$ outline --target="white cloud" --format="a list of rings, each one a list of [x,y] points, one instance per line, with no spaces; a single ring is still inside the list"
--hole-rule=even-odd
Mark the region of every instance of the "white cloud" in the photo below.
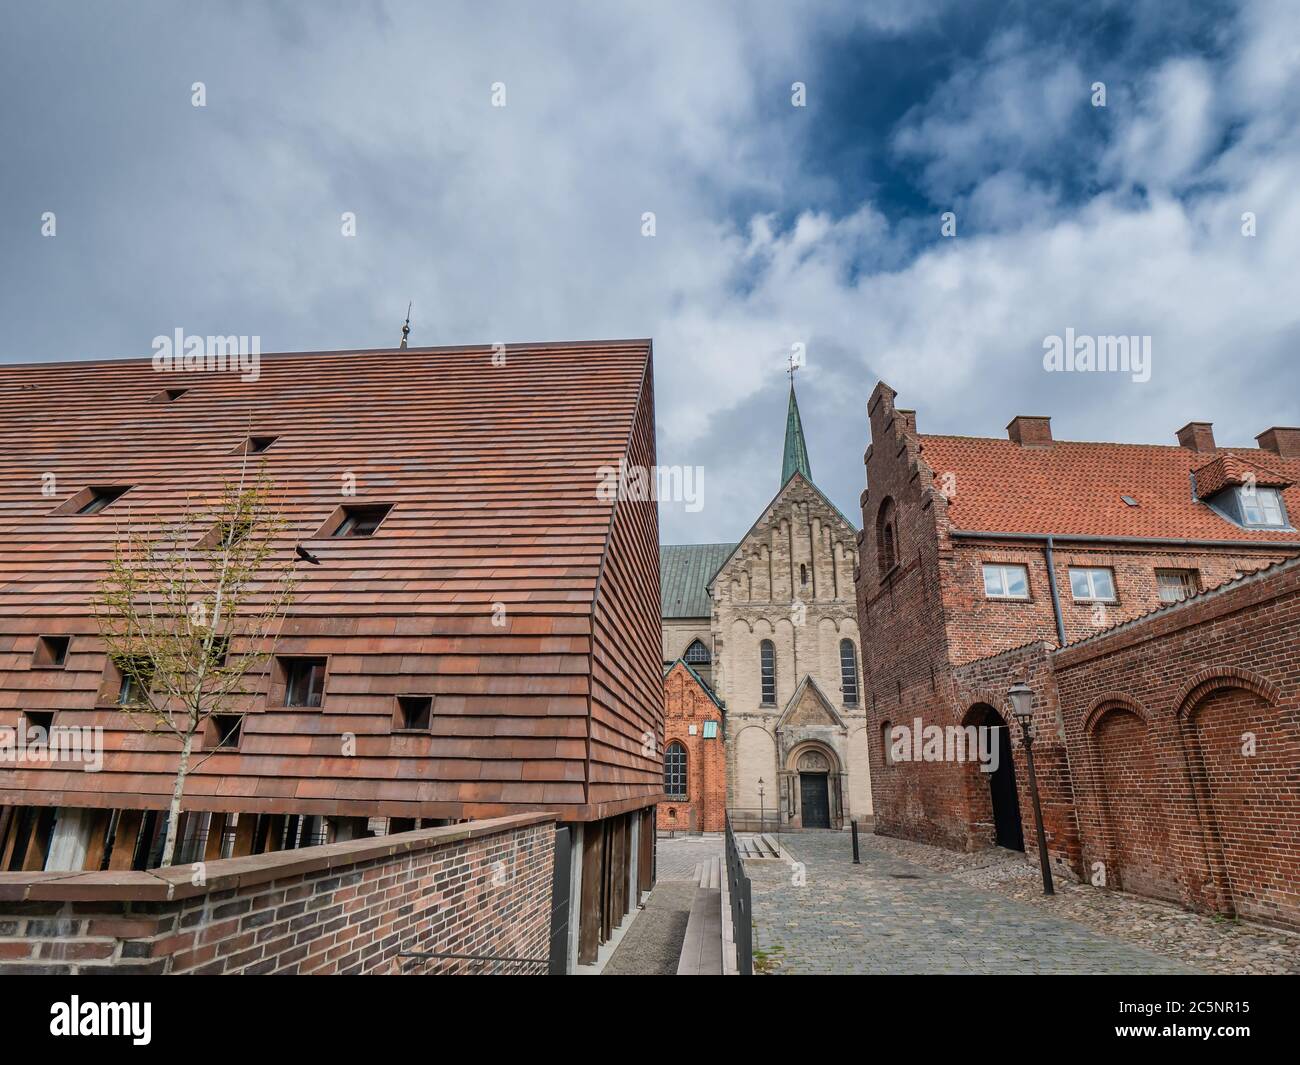
[[[1183,57],[1136,77],[1107,112],[1114,149],[1071,177],[1093,189],[1103,175],[1151,189],[1146,200],[1103,186],[1086,203],[1067,203],[1052,168],[1081,165],[1063,151],[1086,120],[1092,72],[1062,50],[1007,33],[909,114],[892,141],[898,162],[919,167],[926,190],[961,201],[956,241],[862,199],[837,214],[807,207],[809,126],[833,116],[788,108],[790,82],[807,81],[813,100],[826,99],[821,41],[864,24],[893,36],[937,7],[898,2],[883,6],[754,4],[387,7],[293,20],[253,7],[210,12],[197,30],[161,10],[146,24],[114,12],[100,30],[58,40],[79,75],[63,90],[39,62],[0,64],[0,91],[32,78],[51,117],[45,143],[31,127],[24,170],[3,177],[7,201],[30,207],[61,195],[77,209],[61,219],[57,246],[12,245],[0,263],[24,284],[0,293],[10,358],[67,356],[142,353],[157,332],[261,333],[265,349],[395,344],[407,299],[415,299],[413,344],[654,336],[661,462],[706,466],[706,511],[667,522],[670,541],[738,538],[775,489],[790,344],[808,345],[800,389],[817,479],[853,517],[867,432],[862,404],[881,374],[930,431],[996,434],[1015,412],[1052,412],[1059,435],[1165,440],[1190,417],[1218,420],[1221,438],[1243,440],[1272,422],[1294,424],[1300,311],[1292,279],[1300,222],[1294,194],[1297,51],[1280,28],[1289,5],[1253,4],[1225,43],[1224,62]],[[1150,332],[1157,342],[1151,383],[1043,374],[1041,339],[1068,326],[1092,332]],[[96,166],[71,192],[50,184],[86,157]],[[188,85],[208,81],[209,109],[188,108]],[[357,212],[358,237],[339,236],[339,212]],[[1257,213],[1259,237],[1240,236],[1240,213]],[[490,107],[492,82],[506,82],[508,107]],[[645,210],[657,213],[657,237],[639,235]],[[1211,152],[1229,127],[1236,139],[1222,157]],[[81,110],[99,106],[110,116],[97,126]]]

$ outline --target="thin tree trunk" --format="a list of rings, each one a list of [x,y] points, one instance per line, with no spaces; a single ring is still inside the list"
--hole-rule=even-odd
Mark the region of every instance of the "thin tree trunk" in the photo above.
[[[188,770],[194,734],[192,731],[186,733],[182,747],[169,810],[165,842],[161,862],[161,867],[169,867],[172,863],[177,839],[180,810],[185,780]]]

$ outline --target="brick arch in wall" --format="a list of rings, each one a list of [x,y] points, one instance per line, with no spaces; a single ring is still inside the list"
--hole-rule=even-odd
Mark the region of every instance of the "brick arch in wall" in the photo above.
[[[1184,686],[1174,710],[1209,868],[1222,908],[1237,915],[1300,928],[1300,786],[1300,714],[1295,706],[1284,706],[1276,687],[1264,678],[1233,666],[1201,671]]]
[[[1178,901],[1182,894],[1164,794],[1167,775],[1159,763],[1151,733],[1151,715],[1140,702],[1123,693],[1111,693],[1094,701],[1085,718],[1085,746],[1105,844],[1104,871],[1107,885],[1146,896]]]
[[[989,775],[982,771],[977,761],[968,760],[959,767],[963,800],[966,813],[966,829],[969,841],[980,846],[996,845],[995,815]],[[995,716],[1007,728],[1013,749],[1017,749],[1018,729],[1014,726],[1011,712],[1004,707],[1005,695],[988,689],[978,689],[964,693],[961,704],[967,707],[960,717],[961,727],[986,725]],[[1021,769],[1013,756],[1011,769],[1014,774],[1017,793],[1020,789]],[[1020,817],[1023,824],[1027,803],[1020,803]]]
[[[1238,687],[1252,692],[1270,704],[1278,704],[1281,700],[1281,693],[1277,686],[1262,676],[1240,667],[1222,666],[1208,668],[1199,672],[1185,683],[1174,702],[1175,711],[1180,719],[1185,718],[1206,694],[1221,687]]]

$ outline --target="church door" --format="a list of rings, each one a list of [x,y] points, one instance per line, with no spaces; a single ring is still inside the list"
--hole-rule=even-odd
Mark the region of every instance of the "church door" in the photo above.
[[[828,776],[826,773],[800,773],[802,825],[805,828],[830,828]]]

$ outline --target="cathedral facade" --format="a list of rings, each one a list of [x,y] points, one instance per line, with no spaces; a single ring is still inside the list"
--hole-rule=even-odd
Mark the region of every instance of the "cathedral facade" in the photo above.
[[[701,788],[724,791],[734,827],[772,831],[776,826],[838,829],[871,814],[867,727],[854,587],[858,531],[814,483],[793,384],[790,392],[780,490],[737,543],[664,546],[661,552],[664,663],[668,671],[681,659],[714,694],[721,709],[726,783],[707,779]],[[675,763],[672,788],[696,779]],[[676,739],[665,735],[666,748]],[[688,793],[676,797],[692,803]]]

